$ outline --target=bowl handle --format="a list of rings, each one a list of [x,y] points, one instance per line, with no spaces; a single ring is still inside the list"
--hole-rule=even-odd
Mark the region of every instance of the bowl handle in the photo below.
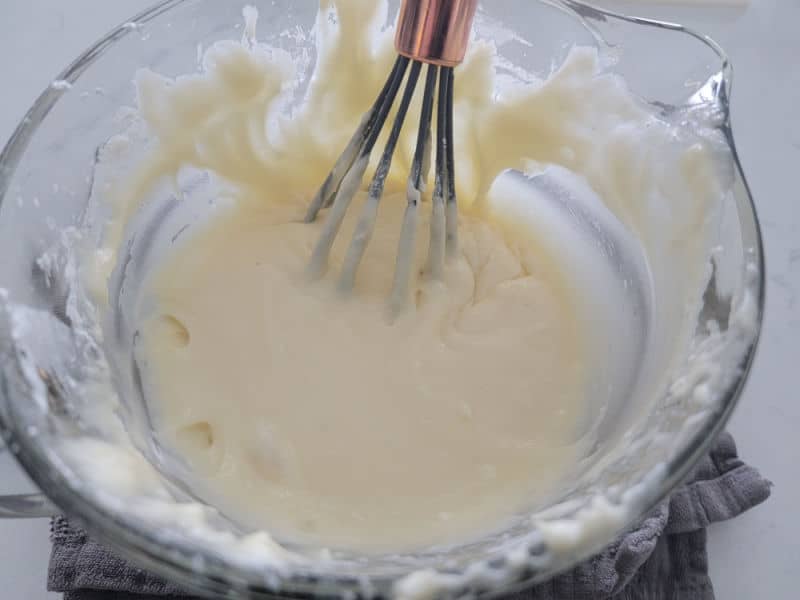
[[[43,493],[32,493],[30,494],[20,494],[0,495],[0,518],[40,518],[53,516],[60,512]],[[0,453],[7,451],[7,446],[0,441]]]
[[[16,494],[0,496],[0,519],[21,518],[41,518],[54,516],[59,512],[50,502],[47,497],[40,493],[34,493],[32,494]]]

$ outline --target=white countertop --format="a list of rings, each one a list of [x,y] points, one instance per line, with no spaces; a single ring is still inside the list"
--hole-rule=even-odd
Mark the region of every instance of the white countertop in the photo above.
[[[713,35],[730,54],[735,70],[733,93],[733,124],[741,159],[759,209],[765,240],[769,279],[767,313],[759,353],[744,394],[730,427],[737,439],[741,456],[775,483],[770,500],[737,520],[710,528],[710,563],[717,595],[720,600],[762,598],[773,600],[797,597],[795,572],[800,562],[800,483],[796,476],[800,459],[800,404],[796,397],[800,350],[800,202],[798,191],[800,160],[800,3],[796,0],[752,0],[750,7],[703,8],[700,0],[683,4],[662,4],[655,0],[597,0],[598,4],[681,22]],[[151,4],[151,0],[3,0],[0,7],[0,143],[4,143],[33,100],[57,72],[106,31]],[[46,521],[0,521],[0,587],[3,597],[36,600],[58,597],[44,591],[49,548]],[[0,494],[31,488],[10,457],[0,456]],[[736,4],[716,1],[708,5]]]

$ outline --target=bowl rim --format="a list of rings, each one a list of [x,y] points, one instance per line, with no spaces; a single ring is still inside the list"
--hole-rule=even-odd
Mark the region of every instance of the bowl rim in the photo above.
[[[44,493],[98,539],[134,562],[174,581],[188,589],[207,593],[230,594],[232,590],[249,597],[271,594],[275,592],[316,594],[360,589],[362,582],[351,576],[335,576],[301,572],[285,578],[276,573],[279,588],[270,590],[268,569],[250,571],[223,558],[206,564],[201,573],[191,558],[198,554],[195,548],[179,538],[167,544],[152,532],[136,526],[140,522],[125,515],[114,515],[90,501],[88,496],[60,473],[31,436],[18,428],[0,411],[0,428],[9,439],[17,461]],[[734,163],[735,186],[740,186],[739,209],[743,206],[749,210],[753,231],[751,254],[755,275],[752,287],[755,293],[756,319],[753,335],[744,353],[736,376],[719,396],[716,410],[710,411],[703,424],[668,464],[657,490],[648,496],[626,525],[639,520],[665,498],[689,473],[724,428],[742,393],[755,357],[764,317],[766,275],[762,234],[756,207],[735,146],[729,113],[720,128],[727,139]],[[720,58],[719,94],[728,97],[732,78],[730,62],[721,47],[709,37],[678,24],[629,16],[602,9],[574,0],[536,0],[541,3],[563,10],[580,20],[595,36],[600,36],[587,19],[611,19],[683,33],[699,40]],[[70,86],[49,86],[42,92],[17,126],[0,153],[0,208],[5,199],[11,178],[40,124]],[[162,0],[113,29],[79,56],[54,79],[71,84],[108,49],[141,26],[178,7],[197,0]],[[522,588],[549,578],[600,551],[604,544],[587,545],[559,568],[526,572],[523,578],[505,580],[503,590]],[[390,592],[393,576],[381,582],[379,576],[374,580],[377,591]],[[0,401],[7,402],[5,386],[0,386]],[[494,588],[480,593],[496,593],[500,589]]]

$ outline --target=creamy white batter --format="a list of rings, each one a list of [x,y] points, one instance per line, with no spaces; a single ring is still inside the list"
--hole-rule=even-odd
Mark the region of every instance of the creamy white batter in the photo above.
[[[404,193],[385,197],[378,226],[351,299],[338,298],[334,276],[313,285],[304,277],[309,254],[321,226],[297,222],[306,205],[301,197],[293,207],[279,202],[287,189],[259,194],[260,209],[235,207],[196,234],[161,267],[151,287],[157,311],[144,330],[142,355],[150,366],[151,396],[163,438],[172,442],[202,477],[201,486],[218,504],[284,536],[336,547],[393,550],[454,541],[494,528],[514,512],[539,505],[574,465],[579,418],[586,411],[586,350],[573,296],[557,263],[529,237],[513,235],[484,220],[465,215],[460,224],[462,255],[449,265],[445,284],[418,278],[414,293],[417,305],[391,325],[386,321],[386,306],[405,201]],[[331,260],[332,272],[340,264],[355,221],[351,218]],[[422,270],[428,246],[419,243],[418,266]]]
[[[328,278],[311,285],[302,275],[320,225],[299,224],[300,216],[387,75],[393,56],[390,32],[378,30],[386,4],[369,0],[338,0],[336,24],[323,16],[319,22],[320,57],[308,92],[289,120],[283,108],[296,76],[289,55],[254,42],[255,15],[250,11],[244,42],[220,42],[205,53],[203,72],[171,80],[144,70],[137,77],[139,111],[156,142],[133,179],[122,179],[112,195],[115,213],[94,266],[85,273],[102,299],[126,229],[150,190],[163,179],[179,179],[184,166],[214,174],[221,208],[165,258],[149,281],[149,309],[142,319],[139,354],[154,421],[162,440],[191,465],[195,490],[238,520],[277,533],[281,539],[370,551],[400,550],[460,541],[500,527],[515,512],[535,509],[563,490],[590,442],[587,423],[608,409],[615,356],[626,356],[625,339],[615,339],[605,306],[606,290],[577,277],[580,253],[568,238],[555,239],[525,211],[524,199],[489,194],[490,186],[505,168],[535,171],[554,163],[570,170],[600,197],[606,209],[639,243],[650,264],[656,315],[640,395],[647,398],[661,390],[691,333],[705,277],[710,228],[722,187],[714,158],[720,141],[682,130],[654,116],[615,76],[605,73],[595,50],[577,48],[546,81],[496,90],[493,46],[477,42],[456,74],[456,142],[461,248],[443,283],[415,278],[412,307],[392,324],[385,315],[416,128],[406,127],[390,176],[374,236],[350,299],[337,297],[332,282],[353,224],[344,226]],[[419,267],[426,251],[427,207],[424,203],[419,237]],[[419,97],[408,114],[419,114]]]

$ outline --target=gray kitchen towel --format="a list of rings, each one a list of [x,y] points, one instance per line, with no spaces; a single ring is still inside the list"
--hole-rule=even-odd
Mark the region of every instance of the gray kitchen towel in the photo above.
[[[708,571],[706,547],[706,528],[709,524],[730,519],[759,504],[769,496],[771,483],[739,459],[733,438],[725,432],[718,439],[710,454],[702,460],[686,483],[677,489],[670,499],[653,510],[645,519],[598,555],[573,569],[544,583],[509,596],[509,600],[713,600],[714,594]],[[83,531],[71,525],[65,517],[55,517],[52,523],[51,536],[53,545],[48,576],[48,590],[64,593],[64,600],[187,600],[191,598],[178,587],[125,562],[88,537]]]

